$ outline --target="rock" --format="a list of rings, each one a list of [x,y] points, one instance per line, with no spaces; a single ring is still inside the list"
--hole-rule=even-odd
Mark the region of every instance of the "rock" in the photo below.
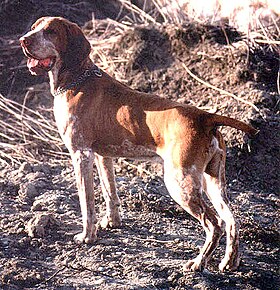
[[[33,171],[36,172],[43,172],[45,174],[50,174],[50,169],[49,165],[45,164],[38,164],[33,166]]]
[[[92,283],[96,285],[100,285],[106,282],[106,279],[102,278],[96,280]]]
[[[42,211],[44,207],[44,203],[45,204],[43,200],[35,200],[33,203],[32,208],[31,206],[32,211]]]
[[[46,229],[48,229],[57,223],[51,214],[39,214],[37,215],[31,219],[30,219],[25,227],[26,232],[27,232],[30,237],[44,237],[46,233]]]
[[[20,188],[18,193],[20,201],[27,202],[33,199],[37,196],[39,195],[39,194],[35,186],[31,183],[24,183],[20,185]]]

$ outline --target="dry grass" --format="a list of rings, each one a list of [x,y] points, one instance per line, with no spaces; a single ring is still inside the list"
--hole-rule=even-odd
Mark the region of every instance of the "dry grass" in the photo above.
[[[59,137],[55,124],[51,115],[52,113],[46,109],[42,108],[38,108],[36,111],[25,106],[25,105],[6,98],[0,94],[0,161],[4,163],[10,163],[8,162],[19,164],[26,161],[31,162],[40,162],[40,153],[43,152],[46,158],[52,158],[61,160],[62,156],[67,154],[62,152],[64,147],[62,140]]]
[[[148,1],[142,1],[144,9],[141,9],[127,0],[118,0],[128,12],[123,18],[115,20],[110,19],[100,20],[92,19],[92,27],[86,29],[86,33],[89,38],[92,45],[92,52],[91,56],[97,65],[108,72],[120,81],[125,82],[123,69],[129,61],[134,49],[133,45],[127,49],[125,56],[117,56],[113,57],[110,51],[114,45],[118,44],[122,38],[129,30],[133,30],[137,26],[145,26],[152,25],[159,28],[164,23],[165,26],[176,27],[180,26],[191,18],[185,5],[187,1],[156,0]],[[21,164],[24,161],[39,162],[42,154],[48,158],[59,161],[64,159],[67,154],[63,151],[64,147],[58,133],[51,113],[42,108],[35,111],[25,106],[0,95],[0,162]],[[280,35],[279,20],[272,15],[268,26],[260,18],[256,29],[248,27],[247,35],[244,39],[248,46],[255,45],[264,46],[269,49],[279,51],[279,41]],[[202,19],[200,17],[199,21],[209,21],[206,18]],[[278,88],[280,91],[279,79],[278,77]]]
[[[97,64],[121,81],[125,81],[123,72],[117,70],[117,64],[121,63],[124,65],[129,62],[133,47],[127,50],[126,57],[112,59],[109,53],[113,46],[119,42],[127,31],[135,28],[135,26],[146,26],[151,25],[159,27],[163,24],[166,26],[180,27],[185,23],[193,19],[205,23],[217,23],[223,27],[225,19],[219,19],[217,15],[222,15],[216,11],[209,11],[209,16],[203,15],[191,15],[189,7],[205,4],[203,1],[195,0],[179,0],[175,1],[167,0],[162,0],[142,1],[144,9],[149,1],[150,6],[148,12],[141,9],[127,0],[118,0],[130,13],[123,18],[116,21],[110,19],[102,20],[93,20],[93,30],[98,31],[101,35],[96,38],[91,38],[91,43],[93,48],[92,57]],[[249,45],[269,46],[271,50],[279,51],[280,26],[279,28],[280,18],[273,11],[262,18],[260,13],[258,17],[254,16],[255,21],[258,25],[247,22],[246,35],[243,40]],[[229,13],[227,21],[234,21],[229,17],[236,18],[236,14],[241,8],[242,4],[239,3],[239,10]],[[218,8],[213,6],[208,8],[222,10],[222,5],[226,5],[227,1],[221,1]],[[246,10],[250,3],[245,1],[242,7]],[[248,19],[252,19],[252,15],[248,15]],[[259,1],[251,1],[253,4]],[[255,13],[257,9],[250,11]]]

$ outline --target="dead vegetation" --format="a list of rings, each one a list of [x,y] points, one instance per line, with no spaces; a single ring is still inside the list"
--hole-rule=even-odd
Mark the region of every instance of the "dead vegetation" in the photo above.
[[[1,131],[0,135],[2,139],[0,145],[1,149],[0,153],[1,161],[5,163],[9,162],[19,164],[23,162],[39,162],[44,160],[39,156],[43,154],[46,157],[51,157],[55,159],[60,159],[63,155],[62,149],[63,144],[59,136],[49,109],[43,108],[32,109],[25,106],[25,103],[21,104],[17,102],[0,95],[0,113],[5,117],[1,119],[0,124]],[[36,148],[34,151],[34,144],[36,144]],[[41,152],[37,151],[41,149]]]

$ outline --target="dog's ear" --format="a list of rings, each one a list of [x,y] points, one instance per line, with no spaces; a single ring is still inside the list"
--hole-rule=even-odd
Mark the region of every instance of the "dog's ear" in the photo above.
[[[66,45],[64,53],[63,51],[62,59],[64,63],[65,68],[71,69],[76,67],[78,66],[89,56],[91,48],[89,41],[87,40],[82,31],[77,25],[68,21],[65,23],[66,31],[66,36],[65,43]]]
[[[33,30],[38,26],[44,21],[45,21],[51,17],[45,16],[43,17],[42,17],[36,20],[36,22],[31,26],[31,30]]]

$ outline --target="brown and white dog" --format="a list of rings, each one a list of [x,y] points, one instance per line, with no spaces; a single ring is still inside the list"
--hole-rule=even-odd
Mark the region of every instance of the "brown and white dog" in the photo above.
[[[216,247],[223,232],[222,227],[224,221],[227,238],[227,242],[225,255],[219,266],[220,270],[236,269],[239,263],[238,244],[238,227],[225,198],[225,144],[217,126],[226,125],[243,131],[252,136],[257,132],[254,128],[238,120],[202,111],[194,107],[177,103],[157,96],[132,90],[98,69],[89,58],[91,47],[81,30],[77,25],[59,17],[43,17],[36,21],[30,32],[19,38],[24,53],[28,58],[28,69],[35,75],[49,72],[51,92],[54,96],[54,113],[59,132],[71,155],[75,171],[83,222],[83,231],[74,238],[77,243],[90,243],[96,240],[97,224],[94,200],[93,175],[93,163],[96,163],[106,204],[106,214],[100,222],[102,227],[120,226],[121,220],[119,210],[120,202],[116,190],[112,158],[119,157],[147,160],[161,160],[164,164],[164,178],[165,184],[172,198],[201,223],[206,233],[206,241],[199,254],[196,258],[187,262],[184,269],[193,270],[201,270],[207,263]],[[206,193],[215,210],[208,206],[202,197],[202,190]]]

